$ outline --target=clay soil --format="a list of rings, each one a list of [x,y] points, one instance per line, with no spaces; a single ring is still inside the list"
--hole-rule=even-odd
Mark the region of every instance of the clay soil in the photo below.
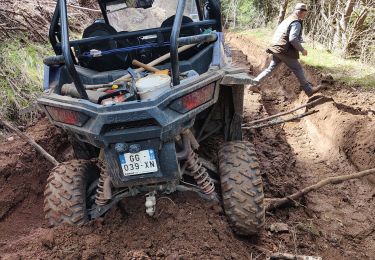
[[[53,228],[49,227],[43,215],[43,192],[48,174],[52,167],[33,149],[17,137],[8,135],[0,146],[0,259],[265,259],[268,252],[285,252],[306,255],[320,256],[324,259],[375,259],[375,181],[370,178],[355,180],[332,186],[327,186],[316,192],[312,192],[294,205],[267,212],[265,229],[257,237],[249,238],[237,237],[232,233],[220,203],[205,201],[193,193],[178,193],[171,195],[159,195],[156,216],[150,219],[144,212],[144,197],[127,198],[113,208],[101,219],[93,221],[82,227],[61,226]],[[301,120],[267,128],[245,131],[245,139],[254,142],[261,164],[266,197],[282,197],[329,176],[335,176],[375,167],[374,113],[375,93],[359,89],[353,89],[332,81],[321,94],[330,98],[314,108],[318,112]],[[245,123],[272,114],[290,109],[307,101],[307,97],[299,91],[296,78],[282,65],[271,77],[261,84],[261,94],[246,91],[245,104]],[[72,159],[72,152],[65,134],[60,130],[53,127],[44,117],[25,131],[60,161]],[[234,61],[256,73],[266,64],[267,58],[260,47],[252,43],[251,39],[231,35],[229,39],[233,49]],[[312,68],[306,68],[308,76],[314,84],[325,82],[326,77]],[[287,224],[288,230],[284,232],[270,232],[269,227],[275,223]],[[244,49],[243,42],[248,44]]]

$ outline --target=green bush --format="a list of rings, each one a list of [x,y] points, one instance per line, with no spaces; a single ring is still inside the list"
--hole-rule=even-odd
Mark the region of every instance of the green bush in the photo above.
[[[0,48],[0,93],[3,98],[0,101],[0,111],[1,115],[14,120],[21,120],[22,111],[35,101],[38,94],[42,91],[43,71],[44,66],[42,60],[51,53],[50,47],[43,44],[32,43],[21,40],[10,40],[1,43]]]

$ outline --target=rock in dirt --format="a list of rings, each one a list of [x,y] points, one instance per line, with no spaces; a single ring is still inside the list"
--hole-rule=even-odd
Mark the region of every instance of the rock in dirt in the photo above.
[[[41,244],[48,249],[52,249],[53,248],[55,244],[54,231],[52,230],[48,230],[41,239]]]
[[[180,257],[179,256],[177,253],[173,253],[171,254],[165,258],[167,259],[165,260],[176,260]]]
[[[321,83],[329,84],[330,85],[334,84],[334,80],[332,76],[333,75],[328,74],[327,75],[323,75],[321,81]]]
[[[289,229],[287,224],[285,223],[274,223],[270,225],[269,229],[271,232],[280,233],[285,232],[289,232]]]

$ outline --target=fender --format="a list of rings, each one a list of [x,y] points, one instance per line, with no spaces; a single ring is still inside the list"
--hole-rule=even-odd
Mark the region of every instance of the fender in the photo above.
[[[254,79],[247,74],[248,73],[243,72],[242,73],[230,74],[226,74],[223,78],[220,83],[222,85],[232,86],[239,85],[253,85],[257,84],[257,82],[253,80]]]

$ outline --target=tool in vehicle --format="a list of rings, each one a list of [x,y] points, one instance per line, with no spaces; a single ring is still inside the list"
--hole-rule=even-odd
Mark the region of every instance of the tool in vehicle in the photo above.
[[[159,72],[160,70],[156,68],[154,68],[154,67],[143,63],[137,60],[133,60],[132,63],[134,65],[142,68],[151,72]]]
[[[172,56],[170,55],[172,54],[168,53],[164,55],[147,64],[149,66],[154,66],[159,64],[167,60]],[[178,53],[182,53],[182,52],[186,51],[195,46],[195,44],[190,44],[192,45],[186,45],[179,48],[178,49]],[[128,75],[126,75],[115,80],[114,82],[117,82],[129,79],[131,76],[127,74]],[[134,71],[138,72],[141,72],[145,70],[144,68],[139,68]]]

